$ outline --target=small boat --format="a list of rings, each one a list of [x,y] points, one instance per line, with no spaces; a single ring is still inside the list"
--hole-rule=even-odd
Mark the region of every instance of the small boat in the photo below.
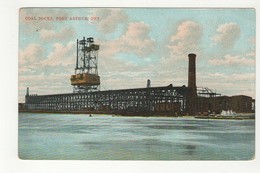
[[[91,113],[89,116],[90,117],[92,117]]]
[[[237,112],[233,112],[232,110],[226,110],[228,111],[222,110],[221,114],[219,115],[226,116],[233,116],[234,115],[235,117],[236,113]]]

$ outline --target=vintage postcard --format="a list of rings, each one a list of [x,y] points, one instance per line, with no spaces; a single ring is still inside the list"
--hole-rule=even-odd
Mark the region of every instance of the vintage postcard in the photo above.
[[[255,9],[246,8],[144,8],[20,8],[19,13],[19,102],[18,153],[20,159],[33,160],[252,160],[255,156],[255,52],[256,22]]]

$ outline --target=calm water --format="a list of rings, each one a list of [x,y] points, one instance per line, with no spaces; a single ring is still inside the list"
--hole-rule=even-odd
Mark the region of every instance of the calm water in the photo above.
[[[138,117],[113,117],[109,115],[94,115],[91,118],[86,115],[58,114],[39,114],[19,113],[19,157],[23,159],[64,159],[77,160],[81,159],[88,160],[248,160],[254,158],[255,146],[255,120],[205,120],[178,118]]]

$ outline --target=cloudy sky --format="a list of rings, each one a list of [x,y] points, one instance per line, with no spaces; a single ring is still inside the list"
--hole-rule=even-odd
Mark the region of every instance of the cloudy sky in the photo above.
[[[99,8],[95,9],[91,8],[25,8],[20,10],[19,31],[19,102],[24,102],[26,87],[30,87],[30,94],[42,94],[71,93],[70,76],[74,72],[76,57],[76,40],[84,37],[93,37],[100,46],[98,63],[99,73],[101,77],[101,90],[107,90],[142,87],[146,87],[146,81],[150,78],[152,86],[165,86],[171,84],[175,86],[187,85],[188,60],[187,53],[197,53],[197,87],[208,87],[224,95],[247,95],[255,98],[255,11],[251,9],[194,9],[154,8]]]

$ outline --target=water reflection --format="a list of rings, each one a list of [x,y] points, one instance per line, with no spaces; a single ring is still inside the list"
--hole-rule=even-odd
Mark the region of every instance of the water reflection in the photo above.
[[[191,119],[186,119],[127,117],[94,116],[90,118],[87,116],[83,116],[51,114],[19,114],[19,156],[23,159],[74,159],[97,160],[174,160],[241,160],[250,159],[254,156],[255,136],[255,124],[253,120],[247,121],[221,121],[215,120],[207,121]]]
[[[88,150],[92,150],[101,149],[101,148],[103,144],[99,142],[93,142],[87,141],[85,142],[81,142],[81,143],[84,147],[84,149]]]
[[[191,125],[182,125],[184,126],[178,125],[174,125],[162,124],[160,125],[150,125],[146,126],[146,127],[154,129],[158,129],[171,130],[197,130],[202,127],[199,127]]]
[[[195,151],[196,147],[196,145],[184,145],[185,150],[186,148],[185,154],[189,155],[193,155]]]

